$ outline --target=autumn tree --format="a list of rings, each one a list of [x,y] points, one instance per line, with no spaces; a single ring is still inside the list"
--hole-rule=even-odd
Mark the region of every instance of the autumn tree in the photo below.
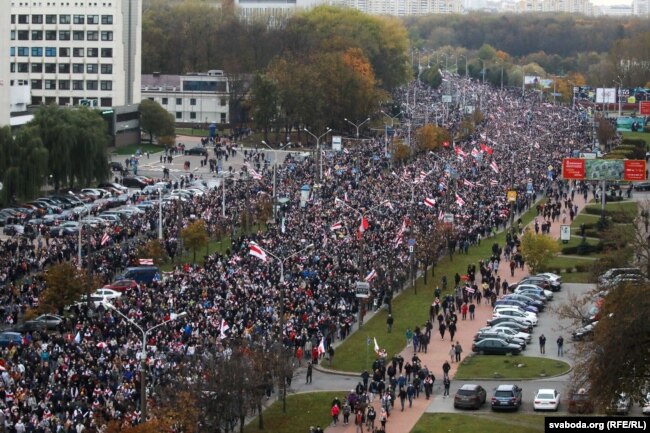
[[[159,137],[173,137],[175,134],[175,121],[173,115],[165,110],[158,102],[148,99],[143,99],[140,104],[140,125],[143,131],[149,134],[149,142],[153,143],[154,136]]]
[[[442,83],[442,76],[440,73],[439,68],[435,67],[425,69],[420,75],[420,81],[426,84],[435,89],[437,89]]]
[[[205,248],[209,241],[208,233],[206,228],[205,221],[201,220],[197,220],[190,223],[181,231],[181,235],[184,245],[188,248],[192,249],[193,253],[193,263],[195,263],[197,250]]]
[[[439,148],[443,142],[450,140],[449,133],[446,129],[431,124],[427,124],[416,131],[416,149],[421,152],[434,151]]]
[[[144,244],[139,247],[137,252],[138,258],[153,259],[155,265],[158,266],[162,265],[167,259],[167,254],[163,244],[159,239],[153,239],[148,241]]]
[[[65,307],[73,304],[81,299],[81,297],[96,288],[97,281],[93,279],[89,279],[85,271],[81,270],[74,266],[72,262],[66,261],[52,266],[45,273],[46,288],[40,299],[40,310],[45,313],[61,313]]]
[[[615,135],[616,131],[610,120],[603,116],[599,116],[597,120],[597,134],[598,140],[601,145],[608,146],[609,143]]]
[[[560,251],[560,247],[555,239],[550,236],[542,234],[536,234],[529,229],[527,229],[521,239],[521,253],[532,274],[539,272],[545,264],[556,254]]]
[[[393,159],[398,165],[405,164],[410,156],[411,152],[410,147],[400,141],[396,141],[394,144]]]
[[[415,235],[416,243],[415,251],[418,261],[422,263],[424,280],[425,286],[427,283],[427,269],[431,265],[431,275],[435,276],[435,267],[447,243],[447,234],[444,229],[444,225],[434,218],[429,218],[425,226],[418,230]]]

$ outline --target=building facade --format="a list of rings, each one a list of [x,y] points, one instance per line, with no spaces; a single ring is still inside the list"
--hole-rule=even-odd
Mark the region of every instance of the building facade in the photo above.
[[[10,111],[10,68],[7,62],[0,62],[0,127],[7,125],[9,125]],[[6,37],[0,37],[0,52],[4,55],[8,55],[10,48],[10,40]],[[0,14],[0,28],[9,28],[10,24],[10,16],[7,14]]]
[[[67,106],[87,105],[101,107],[112,107],[132,104],[140,102],[142,0],[43,0],[35,1],[11,0],[11,21],[8,27],[11,81],[30,85],[31,105],[52,104]]]
[[[634,15],[639,16],[645,18],[650,18],[650,0],[633,0],[632,7]]]
[[[174,116],[176,123],[181,124],[196,124],[204,125],[213,123],[222,124],[229,124],[229,96],[228,77],[220,70],[211,70],[206,73],[194,73],[181,76],[177,75],[162,75],[158,73],[142,76],[142,99],[149,99],[157,102],[170,113]]]
[[[463,0],[340,0],[336,2],[339,5],[356,9],[368,14],[381,15],[403,16],[433,14],[463,13]]]

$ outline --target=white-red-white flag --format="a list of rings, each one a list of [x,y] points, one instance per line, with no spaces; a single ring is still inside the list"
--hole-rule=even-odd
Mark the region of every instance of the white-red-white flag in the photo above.
[[[325,342],[324,337],[322,337],[318,347],[318,355],[321,356],[325,353],[326,349],[325,348]]]
[[[222,319],[220,327],[220,338],[223,339],[227,337],[226,333],[230,328],[228,324],[225,319]]]
[[[376,339],[376,337],[373,337],[374,341],[374,350],[377,355],[379,355],[380,351],[380,348]]]
[[[499,184],[500,183],[496,180],[490,180],[490,185],[493,186],[498,186]]]
[[[435,199],[429,198],[425,198],[423,202],[427,207],[433,208],[435,204]]]
[[[499,168],[494,160],[490,164],[490,168],[496,173],[498,174],[499,172]]]
[[[443,220],[444,218],[444,211],[443,213],[442,208],[439,212],[438,218],[439,220]]]
[[[154,264],[154,260],[152,259],[139,259],[139,261],[138,261],[140,265],[152,265]]]
[[[101,246],[103,246],[110,241],[111,238],[110,237],[108,234],[109,233],[104,233],[102,236],[100,243]]]
[[[249,245],[249,254],[254,256],[264,261],[266,261],[268,257],[266,253],[258,244],[254,242],[250,242]]]
[[[364,279],[366,282],[370,282],[373,280],[377,277],[377,272],[374,270],[376,269],[372,269]]]
[[[465,201],[456,193],[455,194],[455,199],[457,204],[462,207],[463,206],[465,205]]]
[[[466,179],[463,179],[463,185],[473,188],[474,186],[475,188],[475,184],[470,181]]]
[[[252,177],[257,180],[261,180],[262,179],[262,175],[254,169],[250,168],[250,172]]]
[[[330,226],[330,230],[333,231],[338,230],[344,227],[341,221],[339,221],[331,225]]]
[[[394,210],[392,203],[388,200],[386,200],[382,202],[382,204],[389,208],[391,211],[395,211]]]

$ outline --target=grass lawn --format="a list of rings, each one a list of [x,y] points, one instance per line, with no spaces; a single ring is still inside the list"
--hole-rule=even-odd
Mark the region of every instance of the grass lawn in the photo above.
[[[139,148],[142,153],[147,152],[154,153],[164,151],[165,147],[160,145],[154,145],[147,143],[139,143],[141,144],[136,144],[121,146],[111,150],[111,153],[115,155],[134,155]]]
[[[641,139],[645,141],[646,142],[646,146],[650,147],[650,135],[649,133],[641,132],[622,132],[623,139],[627,138],[632,139]]]
[[[175,131],[176,135],[190,136],[197,137],[205,137],[209,136],[209,129],[204,129],[194,128],[196,129],[188,128],[176,128]],[[218,134],[221,135],[223,134],[223,131],[218,131]]]
[[[621,202],[609,202],[605,204],[605,210],[610,212],[615,211],[628,213],[635,216],[638,212],[638,203],[633,201],[623,201]],[[586,207],[592,208],[601,209],[601,204],[590,204]]]
[[[454,254],[452,261],[448,256],[439,262],[435,269],[435,277],[431,277],[429,270],[428,282],[426,286],[421,278],[417,280],[417,295],[411,287],[393,300],[392,311],[394,321],[392,333],[388,334],[386,328],[387,310],[381,310],[370,320],[364,323],[360,330],[351,335],[337,348],[332,367],[336,370],[352,372],[360,372],[370,367],[369,362],[373,361],[371,348],[371,358],[366,362],[366,356],[359,356],[365,352],[367,338],[376,338],[380,347],[386,350],[389,358],[405,348],[405,332],[407,327],[422,326],[428,318],[428,310],[433,298],[433,291],[440,283],[443,275],[447,275],[449,294],[453,288],[455,272],[461,275],[466,274],[468,265],[472,263],[478,265],[478,260],[491,257],[491,247],[494,242],[504,246],[505,240],[505,233],[501,233],[494,238],[484,239],[480,246],[471,247],[468,255]],[[523,224],[528,224],[533,218],[536,213],[534,209],[522,217]]]
[[[572,273],[563,272],[561,274],[563,283],[592,283],[592,274],[589,272],[570,272]]]
[[[478,379],[483,378],[524,379],[539,378],[542,373],[549,377],[567,372],[571,368],[568,364],[561,361],[540,357],[518,356],[474,355],[466,358],[459,366],[454,379]],[[524,367],[517,367],[523,363]]]
[[[566,243],[564,243],[560,240],[558,240],[558,245],[559,243],[560,248],[575,247],[576,247],[582,243],[582,238],[581,236],[573,235],[570,240]],[[586,239],[586,243],[590,245],[596,246],[599,242],[599,238],[591,238],[587,237]]]
[[[231,246],[231,240],[230,236],[224,236],[222,241],[211,239],[208,244],[206,249],[197,250],[196,257],[196,262],[202,265],[204,255],[208,255],[217,252],[223,253]],[[161,270],[165,272],[169,272],[173,270],[174,266],[179,263],[192,263],[194,255],[192,251],[188,251],[174,262],[168,262],[161,266]]]
[[[470,414],[444,413],[425,413],[409,433],[453,432],[470,432],[493,433],[501,433],[509,431],[515,431],[518,433],[539,433],[544,431],[544,416],[540,415],[519,413],[474,413]],[[389,420],[387,427],[391,424]]]
[[[334,397],[338,396],[343,402],[343,397],[348,394],[344,391],[338,392],[321,392],[293,394],[287,396],[286,406],[287,412],[282,414],[282,401],[275,401],[268,409],[263,412],[264,432],[269,433],[304,433],[308,432],[310,426],[317,426],[319,425],[325,429],[331,422],[330,409],[330,405]],[[244,433],[255,433],[260,431],[258,428],[258,418],[256,417],[244,429]]]
[[[577,265],[584,265],[591,266],[595,261],[592,259],[582,259],[577,257],[557,256],[550,260],[546,265],[546,269],[573,269]]]

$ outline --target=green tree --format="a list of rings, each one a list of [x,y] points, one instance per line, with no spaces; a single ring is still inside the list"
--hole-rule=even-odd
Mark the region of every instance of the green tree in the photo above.
[[[181,236],[186,247],[193,250],[193,263],[195,263],[197,250],[205,248],[209,241],[209,239],[206,227],[205,221],[201,220],[197,220],[189,224],[181,232]]]
[[[550,236],[542,234],[536,234],[529,229],[527,229],[521,239],[521,253],[530,270],[533,274],[540,271],[544,264],[560,251],[560,247],[555,239]]]
[[[0,128],[0,179],[4,186],[0,194],[0,201],[7,203],[20,199],[30,199],[37,195],[47,176],[47,170],[48,152],[37,135],[30,128],[22,128],[14,139],[9,127]]]
[[[426,84],[435,89],[439,87],[442,83],[442,76],[440,73],[439,68],[435,67],[431,67],[424,70],[420,75],[420,81]]]
[[[275,82],[265,75],[257,73],[255,77],[251,90],[251,95],[253,107],[252,115],[257,126],[262,127],[264,132],[264,140],[268,141],[268,135],[269,129],[278,116],[278,90]]]
[[[140,126],[149,136],[150,143],[153,143],[153,137],[166,137],[175,135],[174,131],[175,123],[173,115],[169,113],[158,103],[149,99],[144,99],[140,104]]]
[[[45,276],[46,288],[40,298],[40,302],[39,309],[44,313],[61,313],[65,307],[71,305],[80,300],[82,296],[90,292],[98,282],[93,279],[89,279],[85,271],[81,270],[74,266],[72,262],[67,261],[54,265],[47,270]]]

